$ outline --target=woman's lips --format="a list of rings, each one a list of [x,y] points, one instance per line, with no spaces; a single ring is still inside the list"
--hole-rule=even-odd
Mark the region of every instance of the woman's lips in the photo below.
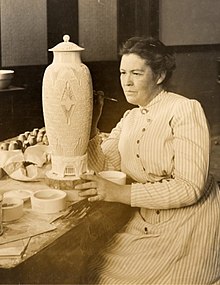
[[[129,90],[124,92],[127,94],[132,94],[136,92],[134,91]]]

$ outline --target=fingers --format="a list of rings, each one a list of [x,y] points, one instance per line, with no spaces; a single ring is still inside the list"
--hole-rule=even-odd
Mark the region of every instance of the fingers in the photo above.
[[[91,182],[81,183],[76,185],[75,188],[75,189],[80,190],[84,190],[88,189],[97,188],[97,186],[96,182],[95,182],[89,181]]]
[[[97,195],[97,189],[93,188],[89,189],[83,191],[80,191],[78,195],[81,197],[93,196]]]
[[[89,180],[89,182],[86,182],[78,184],[75,187],[76,190],[79,190],[79,194],[77,194],[81,197],[84,197],[97,195],[97,183],[95,181],[91,181],[93,180],[95,175],[81,175],[81,178],[84,180]]]
[[[93,196],[88,198],[88,201],[92,202],[104,200],[104,198],[101,194],[97,194],[99,195]]]
[[[99,178],[100,180],[99,176],[89,174],[85,174],[81,175],[81,179],[82,179],[86,182],[88,179],[88,182],[80,183],[82,184],[77,184],[75,187],[76,190],[80,190],[79,191],[78,195],[81,197],[88,197],[88,201],[90,201],[91,202],[104,200],[104,194],[102,194],[98,193],[98,184],[97,182]]]
[[[96,105],[98,104],[102,106],[104,102],[104,93],[103,91],[99,91],[93,90],[93,93],[94,97],[93,95],[94,100],[94,104]]]
[[[81,197],[88,197],[88,201],[90,201],[91,202],[104,200],[104,195],[101,194],[97,192],[97,189],[87,189],[89,190],[84,190],[79,192],[78,195]]]
[[[80,177],[81,179],[86,180],[93,181],[97,181],[97,176],[92,174],[82,174]],[[79,183],[78,185],[80,185]]]
[[[88,201],[90,201],[91,202],[104,200],[104,195],[103,195],[99,193],[98,192],[97,188],[89,188],[88,190],[87,185],[91,184],[90,183],[86,183],[84,184],[83,184],[81,188],[78,190],[81,191],[77,194],[81,197],[88,197]],[[78,188],[80,187],[76,187],[74,188]],[[82,190],[85,189],[87,190]]]
[[[93,90],[94,98],[96,96],[100,96],[104,97],[104,92],[101,90],[95,91],[97,90]]]

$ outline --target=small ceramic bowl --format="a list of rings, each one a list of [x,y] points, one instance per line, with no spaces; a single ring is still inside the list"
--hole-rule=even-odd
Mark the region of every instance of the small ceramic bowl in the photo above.
[[[14,70],[0,70],[0,89],[6,89],[10,86],[12,79],[14,76]]]
[[[118,171],[114,171],[108,170],[107,171],[103,171],[99,172],[99,175],[102,177],[115,183],[123,185],[126,184],[126,174],[122,172]]]
[[[52,189],[46,190],[48,189],[44,190],[41,190],[37,191],[32,194],[31,199],[32,210],[41,213],[51,214],[52,213],[57,213],[60,211],[64,210],[66,207],[66,195],[67,195],[64,191],[60,190]]]
[[[4,193],[4,197],[10,197],[19,198],[23,200],[24,202],[29,200],[32,194],[32,192],[27,190],[12,190]]]
[[[4,197],[2,203],[2,218],[3,222],[9,222],[17,220],[21,218],[23,214],[23,200],[18,198],[12,197]]]

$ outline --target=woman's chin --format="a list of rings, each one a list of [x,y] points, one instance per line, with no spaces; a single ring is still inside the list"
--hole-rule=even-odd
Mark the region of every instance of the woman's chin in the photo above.
[[[127,102],[134,105],[138,105],[137,100],[136,99],[131,97],[132,96],[126,96],[126,98]]]

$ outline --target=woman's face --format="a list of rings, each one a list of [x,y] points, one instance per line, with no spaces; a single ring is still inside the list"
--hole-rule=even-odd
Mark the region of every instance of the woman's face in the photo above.
[[[156,76],[153,72],[149,65],[147,65],[144,59],[139,56],[135,54],[126,54],[122,56],[120,67],[120,71],[121,75],[120,74],[121,85],[123,89],[126,98],[128,102],[132,104],[141,106],[145,106],[161,91],[162,87],[159,85],[161,76]]]

